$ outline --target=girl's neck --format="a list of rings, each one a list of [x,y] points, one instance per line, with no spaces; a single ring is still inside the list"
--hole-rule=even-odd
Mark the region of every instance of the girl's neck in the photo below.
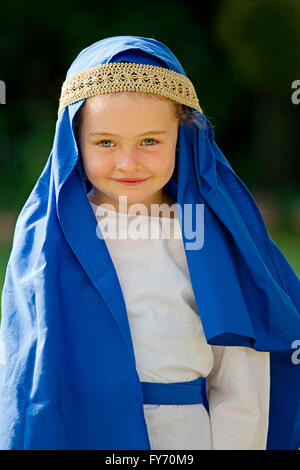
[[[113,207],[116,212],[123,212],[128,213],[132,205],[139,203],[139,201],[132,203],[128,203],[124,205],[119,205],[118,201],[112,200],[103,200],[95,195],[95,193],[92,189],[87,196],[90,202],[98,206],[102,205],[109,204]],[[151,203],[144,201],[140,203],[144,205],[147,211],[147,215],[149,216],[153,215],[151,208],[152,205],[157,205],[166,204],[169,208],[175,204],[176,204],[176,200],[174,199],[168,194],[162,190],[160,195],[159,193],[156,198],[151,200]],[[159,213],[159,217],[166,217],[166,213],[168,218],[174,218],[174,212],[166,210]],[[155,215],[157,212],[155,210]]]

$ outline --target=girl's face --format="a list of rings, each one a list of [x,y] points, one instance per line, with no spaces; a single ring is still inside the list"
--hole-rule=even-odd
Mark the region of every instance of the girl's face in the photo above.
[[[136,92],[118,92],[93,97],[86,100],[82,113],[82,119],[79,134],[79,143],[86,175],[93,186],[91,193],[91,199],[97,204],[110,203],[118,210],[119,196],[127,196],[127,207],[134,203],[143,203],[149,211],[151,204],[159,204],[163,202],[174,202],[162,189],[170,179],[174,170],[179,120],[176,116],[174,103],[170,100],[153,95],[149,96]],[[135,185],[129,185],[116,180],[125,178],[132,179],[145,179],[145,181]]]

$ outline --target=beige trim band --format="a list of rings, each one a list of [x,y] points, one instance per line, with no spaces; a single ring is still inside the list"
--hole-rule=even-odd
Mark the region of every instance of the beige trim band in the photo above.
[[[171,70],[157,66],[142,64],[131,63],[112,63],[102,64],[98,66],[80,71],[69,76],[63,84],[60,97],[58,115],[68,105],[83,99],[102,94],[123,91],[133,91],[151,93],[164,96],[178,103],[194,108],[202,113],[196,93],[193,85],[189,79],[183,75]]]

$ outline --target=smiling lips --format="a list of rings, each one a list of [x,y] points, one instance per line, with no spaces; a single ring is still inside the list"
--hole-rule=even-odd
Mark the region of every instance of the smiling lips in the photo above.
[[[142,183],[148,179],[150,178],[139,179],[127,178],[123,178],[121,179],[114,179],[114,181],[124,184],[129,185],[137,185]]]

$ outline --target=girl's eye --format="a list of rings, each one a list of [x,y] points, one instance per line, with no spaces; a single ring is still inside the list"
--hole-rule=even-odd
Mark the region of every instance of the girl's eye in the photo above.
[[[144,142],[149,142],[149,140],[151,144],[151,142],[154,143],[152,142],[156,143],[157,142],[153,139],[147,138],[149,139],[144,139]],[[148,145],[147,143],[146,145]]]
[[[113,141],[109,140],[101,140],[103,141],[99,142],[99,145],[105,148],[111,147],[109,146],[111,145],[106,145],[107,143],[109,144]]]
[[[110,140],[103,140],[101,141],[100,141],[98,145],[99,145],[103,148],[107,148],[111,147],[112,141]],[[144,139],[143,143],[144,142],[146,142],[146,146],[152,145],[156,143],[157,143],[156,140],[148,138],[149,139]]]

